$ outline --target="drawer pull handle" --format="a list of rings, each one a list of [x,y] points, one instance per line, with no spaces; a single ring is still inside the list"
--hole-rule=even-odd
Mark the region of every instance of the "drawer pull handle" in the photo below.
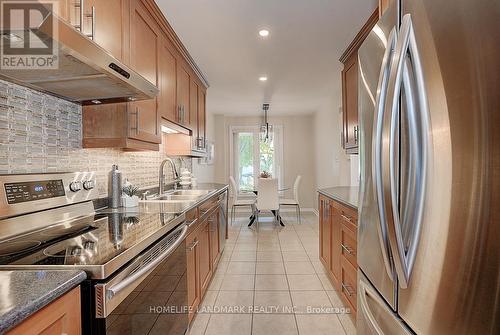
[[[341,217],[345,220],[351,223],[353,223],[352,218],[353,217],[349,217],[343,214],[341,214]]]
[[[197,219],[193,219],[195,220],[189,221],[186,222],[186,226],[188,226],[188,227],[194,224],[195,222],[196,224]]]
[[[199,241],[198,240],[194,242],[191,244],[192,245],[188,247],[187,250],[188,251],[190,252],[191,251],[198,245]]]
[[[355,256],[354,251],[351,247],[347,246],[348,245],[341,244],[342,249],[343,249],[349,254],[353,256]]]
[[[342,286],[342,290],[345,291],[351,298],[354,294],[354,292],[350,286],[346,285],[343,283],[340,285]]]

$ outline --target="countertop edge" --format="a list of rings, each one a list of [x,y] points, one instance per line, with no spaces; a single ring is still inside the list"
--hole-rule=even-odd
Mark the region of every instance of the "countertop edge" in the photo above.
[[[341,197],[330,192],[329,193],[327,189],[317,189],[317,192],[325,196],[341,203],[355,210],[358,210],[358,205],[351,203],[347,200]]]
[[[77,286],[87,278],[85,271],[77,271],[77,273],[71,278],[65,281],[53,289],[49,290],[44,294],[35,299],[31,300],[28,304],[15,308],[0,317],[0,334],[3,334],[17,326],[34,314]],[[67,271],[65,270],[50,270],[48,272]],[[18,270],[13,270],[11,271],[28,272],[30,271]]]

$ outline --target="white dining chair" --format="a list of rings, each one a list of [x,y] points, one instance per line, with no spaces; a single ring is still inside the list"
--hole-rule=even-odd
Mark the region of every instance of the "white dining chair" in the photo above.
[[[250,207],[253,215],[254,211],[255,213],[255,208],[256,198],[254,194],[249,194],[249,196],[245,198],[241,198],[238,193],[237,185],[233,177],[230,175],[230,196],[231,202],[230,200],[231,206],[231,224],[232,226],[235,216],[235,212],[236,208],[241,207]]]
[[[300,225],[301,221],[301,213],[299,199],[299,190],[301,179],[302,179],[301,175],[298,175],[295,180],[293,187],[293,199],[281,199],[280,202],[280,207],[283,206],[295,206],[296,210],[296,213],[297,221]]]
[[[279,205],[278,184],[278,180],[274,178],[260,178],[258,184],[257,189],[256,216],[256,220],[258,225],[260,211],[274,211],[274,215],[275,221],[279,220],[280,215],[279,212]]]

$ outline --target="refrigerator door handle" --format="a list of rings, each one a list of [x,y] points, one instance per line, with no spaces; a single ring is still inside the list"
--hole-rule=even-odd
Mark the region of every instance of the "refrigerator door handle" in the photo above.
[[[375,108],[376,116],[376,121],[374,125],[374,130],[375,138],[373,142],[373,161],[372,172],[373,188],[375,191],[375,199],[377,200],[379,217],[379,224],[377,227],[381,249],[386,270],[390,278],[394,280],[394,272],[392,267],[390,246],[387,235],[387,219],[384,201],[383,177],[382,158],[382,146],[383,136],[382,136],[384,120],[384,109],[386,96],[387,96],[391,62],[397,38],[395,26],[390,33],[386,43],[386,48],[381,66],[377,89],[376,104]]]
[[[378,335],[384,335],[384,333],[378,324],[369,306],[367,299],[367,295],[371,296],[375,300],[380,303],[377,298],[377,293],[375,292],[369,287],[365,284],[363,280],[358,281],[359,289],[359,300],[362,311],[373,331]]]
[[[388,221],[388,235],[399,283],[402,288],[407,288],[410,282],[412,270],[416,257],[422,222],[427,170],[428,144],[428,110],[426,93],[420,59],[412,23],[411,17],[408,13],[403,18],[398,42],[396,48],[394,62],[391,66],[391,73],[389,85],[389,98],[386,107],[390,106],[391,113],[389,143],[389,185],[391,197],[390,201],[392,212]],[[399,160],[399,150],[397,150],[398,130],[400,126],[399,103],[402,85],[404,85],[408,116],[409,134],[408,138],[411,162],[412,166],[409,169],[407,196],[413,208],[401,219],[399,208],[399,179],[397,171]],[[411,236],[403,236],[402,221],[411,228],[408,231]],[[410,58],[406,57],[409,52]]]

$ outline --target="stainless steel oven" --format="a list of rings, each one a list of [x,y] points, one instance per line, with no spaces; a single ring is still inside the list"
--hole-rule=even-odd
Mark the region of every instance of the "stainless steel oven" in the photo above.
[[[188,328],[187,285],[186,268],[187,264],[185,240],[187,229],[184,212],[164,212],[144,206],[135,211],[119,210],[107,210],[95,211],[93,202],[97,197],[95,174],[91,172],[77,173],[13,175],[0,175],[0,270],[32,269],[80,269],[86,272],[88,278],[82,285],[82,316],[83,334],[113,334],[128,335],[153,334],[184,335]]]
[[[182,225],[175,230],[161,239],[150,248],[137,257],[107,281],[88,280],[85,284],[83,296],[85,300],[83,305],[89,307],[84,313],[84,334],[150,334],[183,335],[188,329],[188,312],[186,265],[186,247],[185,240],[187,229],[187,225]]]

